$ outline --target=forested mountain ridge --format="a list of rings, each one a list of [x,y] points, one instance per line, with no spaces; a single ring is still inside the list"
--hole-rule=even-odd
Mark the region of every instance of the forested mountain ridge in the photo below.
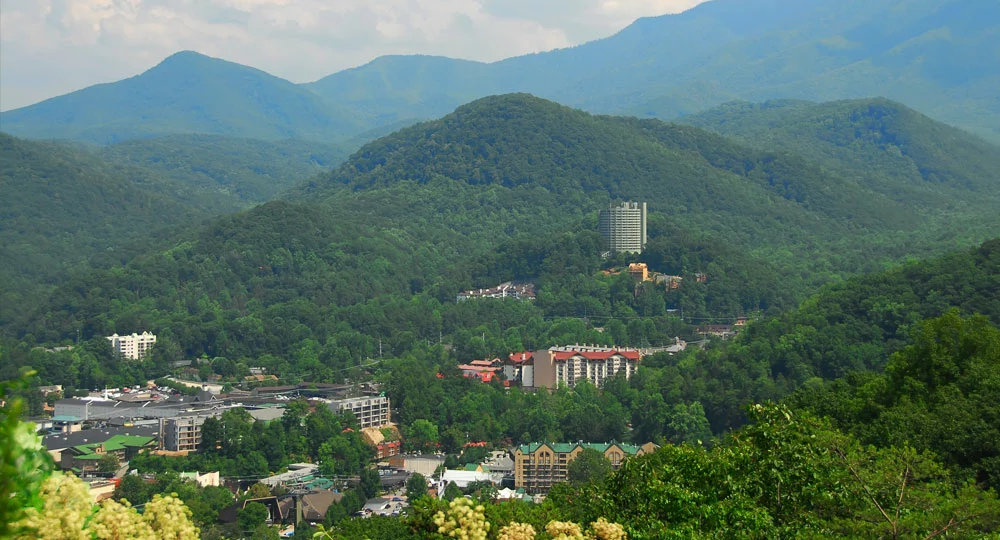
[[[209,190],[230,194],[248,203],[261,203],[272,199],[279,193],[320,173],[327,172],[346,158],[349,152],[346,146],[295,139],[272,141],[214,135],[178,134],[151,138],[132,139],[103,147],[98,152],[101,157],[112,162],[135,165],[159,172],[179,182]]]
[[[72,268],[82,268],[89,264],[120,264],[149,247],[154,239],[164,239],[170,227],[195,223],[209,216],[238,210],[240,206],[229,197],[204,191],[163,177],[143,168],[108,163],[86,151],[52,143],[22,140],[0,133],[0,259],[2,263],[0,322],[6,322],[22,302],[35,300],[32,296],[38,289],[64,279]]]
[[[1000,148],[966,132],[935,121],[899,103],[881,98],[816,103],[786,100],[770,101],[758,104],[742,102],[729,103],[701,113],[684,117],[678,121],[713,131],[759,148],[781,148],[812,157],[826,166],[866,177],[873,189],[906,189],[906,196],[915,196],[920,188],[935,190],[954,188],[976,192],[981,197],[995,199],[1000,191],[996,171],[1000,170]],[[886,176],[893,178],[892,185],[881,186],[877,181]]]
[[[175,53],[144,73],[121,81],[93,86],[0,115],[4,131],[21,137],[73,139],[101,144],[107,144],[129,139],[181,133],[202,133],[273,140],[300,138],[327,142],[363,131],[370,127],[359,115],[290,82],[255,69],[188,51]]]
[[[340,211],[351,212],[355,202],[364,201],[363,209],[401,227],[411,226],[432,208],[434,223],[451,223],[465,234],[492,229],[494,235],[538,230],[529,208],[538,208],[551,215],[541,226],[595,211],[612,200],[647,200],[651,210],[686,228],[722,238],[762,255],[780,257],[781,246],[846,244],[832,248],[845,257],[857,256],[858,239],[868,237],[861,243],[897,242],[917,230],[953,230],[967,242],[979,240],[1000,229],[996,214],[981,206],[966,216],[978,221],[975,227],[959,229],[947,222],[955,216],[942,210],[953,205],[975,207],[980,199],[976,192],[963,188],[933,200],[906,197],[828,169],[794,153],[756,150],[698,129],[651,120],[595,116],[521,93],[479,99],[436,121],[411,126],[362,148],[325,179],[319,176],[291,196],[326,199]],[[458,193],[490,193],[476,205],[460,208]],[[869,253],[856,260],[855,271],[874,261]],[[898,255],[897,247],[885,245],[879,248]],[[416,209],[403,197],[422,201]],[[818,266],[818,273],[838,270]],[[466,226],[458,222],[467,218],[475,223]],[[878,178],[891,185],[897,180]]]
[[[471,100],[498,93],[528,92],[590,111],[666,119],[701,111],[732,100],[805,99],[821,101],[884,95],[995,141],[1000,141],[997,89],[1000,43],[993,30],[1000,21],[1000,8],[991,0],[929,0],[917,3],[894,0],[831,2],[823,0],[713,0],[679,14],[639,19],[613,36],[573,47],[486,63],[431,56],[387,56],[301,86],[242,66],[188,52],[178,53],[139,77],[92,87],[1,115],[5,131],[37,138],[69,137],[103,143],[154,134],[191,132],[275,139],[294,137],[326,141],[397,123],[437,117]],[[233,113],[241,109],[252,113],[242,117]]]
[[[881,372],[892,355],[909,345],[921,322],[943,316],[954,308],[960,316],[982,316],[995,327],[1000,326],[1000,241],[994,239],[968,251],[911,263],[888,271],[857,276],[842,283],[830,285],[804,302],[799,308],[750,326],[728,347],[700,355],[692,378],[711,380],[709,396],[702,402],[715,430],[742,423],[742,412],[732,405],[777,398],[802,385],[812,388],[822,381],[868,372]]]

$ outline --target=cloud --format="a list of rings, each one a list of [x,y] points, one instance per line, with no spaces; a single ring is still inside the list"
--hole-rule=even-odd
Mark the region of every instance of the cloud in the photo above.
[[[386,54],[434,54],[484,61],[567,46],[612,34],[638,17],[680,11],[704,0],[381,0],[2,0],[0,8],[0,110],[8,110],[97,83],[118,80],[142,72],[178,50],[192,50],[255,67],[295,82],[310,81]]]

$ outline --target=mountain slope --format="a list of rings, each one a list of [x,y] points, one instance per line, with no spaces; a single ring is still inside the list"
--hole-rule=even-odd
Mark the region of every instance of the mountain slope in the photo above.
[[[952,249],[955,244],[971,244],[981,232],[949,220],[936,204],[893,198],[793,153],[760,151],[698,128],[655,121],[596,116],[523,94],[488,97],[464,106],[439,120],[415,125],[363,147],[333,172],[316,178],[287,195],[296,202],[273,202],[175,236],[171,248],[132,259],[126,266],[75,277],[10,329],[25,339],[62,340],[81,328],[84,338],[128,328],[160,328],[169,356],[294,357],[297,371],[331,365],[347,370],[381,341],[396,355],[450,334],[459,350],[486,353],[485,333],[500,337],[488,347],[500,350],[512,343],[550,343],[566,339],[589,339],[594,333],[577,318],[560,326],[559,317],[620,317],[630,320],[627,335],[639,343],[653,335],[683,335],[685,325],[667,320],[667,309],[681,305],[698,316],[719,317],[790,305],[819,285],[858,271],[881,268],[902,258]],[[678,291],[637,294],[631,280],[595,275],[601,266],[596,210],[622,198],[647,201],[650,211],[650,250],[642,256],[659,270],[687,275],[708,270],[709,282]],[[488,304],[452,308],[457,291],[513,278],[538,280],[538,300],[530,305]],[[971,204],[968,211],[987,229],[1000,230],[998,213],[977,212]],[[638,313],[663,319],[647,330],[631,322]],[[979,195],[969,189],[954,206]]]
[[[1000,23],[1000,6],[989,0],[930,0],[917,4],[895,0],[828,2],[817,0],[714,0],[680,14],[641,19],[614,36],[575,47],[484,64],[425,57],[381,58],[363,67],[336,73],[308,86],[321,95],[357,107],[368,106],[367,96],[376,96],[384,104],[378,112],[396,117],[436,115],[445,107],[489,94],[516,91],[529,92],[588,110],[669,118],[737,99],[758,100],[781,98],[828,100],[883,95],[996,140],[1000,140],[1000,104],[996,90],[1000,77],[1000,38],[993,29]]]
[[[85,268],[87,261],[104,264],[124,262],[164,236],[168,227],[199,221],[203,217],[236,210],[238,206],[230,197],[206,192],[156,175],[145,169],[109,164],[87,152],[51,143],[27,141],[0,134],[0,274],[0,323],[6,320],[23,300],[28,300],[41,288],[66,278],[73,268]]]
[[[529,231],[578,218],[616,199],[647,200],[651,210],[693,228],[776,257],[791,246],[832,249],[853,261],[840,268],[858,270],[874,260],[857,252],[856,241],[868,237],[890,259],[917,237],[939,230],[954,230],[938,203],[894,199],[847,175],[831,171],[791,152],[771,153],[753,149],[697,129],[655,121],[593,116],[526,95],[505,95],[478,100],[437,121],[407,128],[362,148],[326,181],[315,180],[303,188],[304,197],[327,199],[339,211],[349,214],[359,209],[400,226],[413,226],[424,218],[430,235],[445,234],[451,229],[465,235],[484,234],[473,243],[491,245],[490,237]],[[988,230],[998,230],[997,217],[981,210],[970,212]],[[977,199],[976,192],[967,189],[949,199],[957,206]],[[977,240],[981,231],[956,231],[965,242]],[[462,206],[469,198],[480,201],[476,206]],[[433,223],[452,225],[434,229]]]
[[[774,101],[757,104],[741,102],[727,104],[699,114],[683,117],[680,121],[738,139],[744,143],[762,149],[782,149],[809,156],[829,168],[841,170],[847,175],[860,178],[873,189],[900,200],[922,200],[924,204],[950,205],[941,194],[975,193],[975,199],[958,197],[966,204],[978,205],[983,209],[1000,209],[1000,184],[995,171],[1000,170],[1000,148],[960,130],[944,125],[900,104],[882,98],[822,103],[795,101]]]
[[[151,138],[133,139],[104,147],[99,151],[100,156],[109,161],[140,166],[160,173],[179,182],[204,189],[233,195],[248,203],[259,203],[272,199],[279,193],[313,176],[330,170],[346,158],[349,150],[337,145],[295,139],[271,141],[213,135],[181,134]]]
[[[105,144],[132,138],[177,133],[206,133],[263,139],[304,138],[327,141],[360,131],[365,125],[356,114],[323,100],[315,94],[284,80],[255,69],[189,52],[182,52],[173,55],[151,69],[137,76],[118,82],[98,85],[2,114],[2,130],[21,137],[75,139]]]
[[[1000,33],[1000,5],[991,0],[850,0],[712,0],[680,14],[639,19],[615,35],[574,47],[486,63],[427,56],[387,56],[300,86],[255,70],[188,52],[176,54],[144,74],[123,81],[95,86],[1,115],[2,129],[20,136],[74,138],[102,143],[163,133],[207,133],[268,139],[301,138],[328,141],[384,126],[437,117],[468,101],[493,94],[527,92],[594,112],[672,118],[736,100],[803,99],[819,101],[884,96],[998,142],[1000,137]]]

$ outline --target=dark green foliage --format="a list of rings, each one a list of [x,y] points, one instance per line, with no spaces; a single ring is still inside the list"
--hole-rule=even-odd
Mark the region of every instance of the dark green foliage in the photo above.
[[[254,531],[259,526],[264,524],[268,517],[268,509],[264,504],[254,501],[246,504],[240,511],[238,515],[238,523],[243,531]]]
[[[568,478],[570,483],[577,486],[592,482],[603,482],[611,471],[611,463],[602,452],[589,448],[582,450],[567,466]]]
[[[292,139],[271,141],[213,135],[168,135],[163,137],[132,139],[102,148],[99,155],[108,161],[139,166],[158,172],[180,183],[234,196],[248,203],[259,203],[272,199],[279,193],[313,176],[331,169],[347,157],[348,151],[332,144]]]
[[[208,193],[134,166],[109,164],[85,152],[50,143],[25,141],[0,133],[0,218],[4,222],[0,232],[0,324],[6,324],[29,303],[35,301],[40,293],[74,272],[85,270],[88,264],[104,266],[123,263],[167,236],[172,226],[195,223],[207,216],[235,210],[237,206],[225,195]]]
[[[891,354],[907,346],[911,329],[923,320],[938,317],[955,306],[964,314],[982,314],[995,324],[1000,323],[1000,296],[996,295],[1000,263],[1000,241],[992,240],[973,250],[911,264],[890,271],[856,277],[846,282],[828,287],[794,311],[751,326],[727,349],[704,352],[691,368],[680,367],[686,371],[693,371],[688,380],[699,379],[707,392],[700,398],[715,431],[739,424],[742,416],[735,405],[762,399],[778,399],[803,384],[809,387],[823,379],[831,380],[851,373],[883,369]]]
[[[750,410],[755,423],[725,438],[721,445],[709,450],[686,446],[666,446],[651,455],[627,460],[604,484],[554,492],[550,498],[560,514],[587,523],[601,516],[624,525],[631,538],[659,537],[665,533],[676,537],[738,535],[753,538],[772,538],[833,535],[857,537],[892,536],[926,536],[942,531],[972,537],[997,531],[997,502],[995,494],[952,482],[945,470],[930,456],[905,447],[873,448],[859,445],[856,440],[829,427],[828,423],[772,405],[755,405]]]
[[[406,497],[411,504],[418,499],[427,496],[428,484],[426,479],[421,473],[414,473],[407,479],[406,486]]]
[[[1000,483],[1000,352],[1000,331],[981,315],[963,319],[955,309],[940,317],[923,321],[913,326],[911,344],[891,356],[883,375],[860,374],[813,387],[792,397],[792,403],[835,419],[840,426],[856,435],[864,442],[881,446],[908,444],[919,450],[934,451],[958,478],[968,478],[984,486],[996,488]]]

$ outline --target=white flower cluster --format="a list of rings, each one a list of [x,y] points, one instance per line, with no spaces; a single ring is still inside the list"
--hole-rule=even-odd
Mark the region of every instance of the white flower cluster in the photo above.
[[[435,514],[434,521],[439,533],[448,537],[464,540],[486,540],[490,525],[486,520],[483,505],[473,506],[472,502],[464,498],[457,498],[450,503],[447,513],[439,511]]]

